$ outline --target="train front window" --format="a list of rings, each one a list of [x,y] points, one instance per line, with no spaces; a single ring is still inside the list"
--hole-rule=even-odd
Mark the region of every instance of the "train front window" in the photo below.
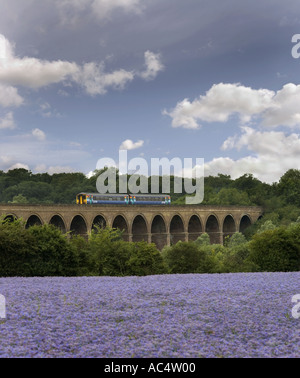
[[[77,203],[82,204],[86,204],[86,195],[81,195],[83,194],[79,195],[78,194],[78,199]]]

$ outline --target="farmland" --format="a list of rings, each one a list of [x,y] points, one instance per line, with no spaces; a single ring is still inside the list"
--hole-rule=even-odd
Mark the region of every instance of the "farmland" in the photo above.
[[[0,319],[0,357],[71,357],[128,358],[139,357],[194,358],[205,357],[300,357],[300,319],[295,319],[292,315],[292,296],[300,292],[300,272],[286,273],[271,273],[186,274],[156,275],[141,277],[66,277],[0,278],[0,293],[6,297],[6,319]]]

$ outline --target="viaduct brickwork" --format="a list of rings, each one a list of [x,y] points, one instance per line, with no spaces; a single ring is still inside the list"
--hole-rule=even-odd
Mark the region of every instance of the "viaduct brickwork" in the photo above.
[[[238,231],[242,232],[253,223],[262,216],[262,208],[258,207],[214,206],[197,205],[167,206],[158,206],[88,205],[24,205],[2,204],[0,208],[0,213],[4,218],[15,219],[23,218],[27,228],[36,224],[52,224],[66,233],[88,235],[97,224],[101,227],[108,226],[124,230],[123,238],[127,241],[145,241],[155,243],[160,250],[166,245],[176,244],[179,240],[184,241],[192,241],[205,232],[209,234],[211,243],[223,243],[225,237],[229,236]]]

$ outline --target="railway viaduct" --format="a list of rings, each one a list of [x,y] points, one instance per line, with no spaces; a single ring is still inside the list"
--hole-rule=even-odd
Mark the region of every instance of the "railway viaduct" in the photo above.
[[[33,225],[52,224],[59,228],[65,233],[87,235],[97,224],[101,227],[109,226],[123,230],[123,238],[127,241],[145,241],[155,243],[160,250],[166,245],[174,244],[180,241],[192,241],[205,232],[209,234],[211,243],[223,243],[225,237],[229,236],[238,231],[242,232],[264,214],[261,207],[243,207],[231,206],[189,205],[153,206],[141,205],[137,206],[111,205],[33,205],[7,204],[0,204],[0,214],[7,219],[23,219],[27,228]]]

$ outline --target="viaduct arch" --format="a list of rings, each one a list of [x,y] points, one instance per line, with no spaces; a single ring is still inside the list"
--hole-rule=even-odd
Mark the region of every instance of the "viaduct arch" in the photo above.
[[[192,241],[205,232],[209,234],[211,243],[223,243],[224,239],[237,231],[243,232],[264,214],[261,207],[216,206],[202,205],[193,206],[183,205],[160,206],[100,205],[38,205],[0,204],[0,213],[5,220],[23,218],[26,228],[34,225],[51,224],[57,227],[63,232],[68,232],[72,235],[87,235],[94,229],[108,226],[123,230],[123,238],[127,241],[144,241],[155,243],[160,250],[166,245],[176,244],[179,240],[184,241]]]

